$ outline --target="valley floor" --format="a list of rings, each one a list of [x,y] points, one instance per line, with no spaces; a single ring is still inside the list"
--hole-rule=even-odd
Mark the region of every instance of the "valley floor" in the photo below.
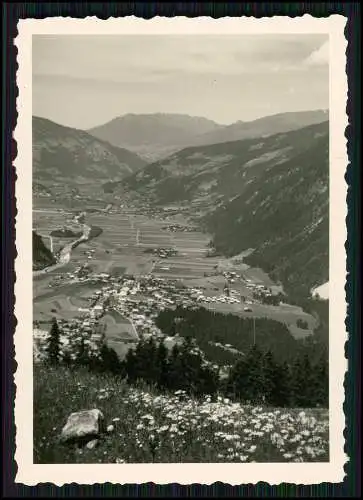
[[[189,398],[181,390],[171,394],[161,394],[151,388],[143,387],[129,387],[124,381],[103,375],[94,375],[82,370],[70,370],[62,367],[54,368],[38,365],[34,372],[34,463],[116,463],[245,462],[323,462],[329,460],[329,437],[328,410],[281,409],[257,406],[243,406],[220,397],[213,400],[207,396],[200,400]],[[111,424],[114,428],[100,440],[98,446],[92,450],[59,443],[59,435],[70,413],[90,408],[98,408],[103,412],[107,425]]]
[[[82,207],[87,213],[86,220],[88,225],[102,228],[102,233],[90,240],[84,241],[72,250],[69,261],[55,266],[47,272],[42,271],[34,274],[33,296],[34,304],[34,320],[47,323],[54,316],[58,319],[71,320],[80,316],[79,307],[88,307],[88,299],[96,290],[89,278],[107,273],[103,285],[114,285],[110,282],[127,274],[136,276],[150,275],[156,279],[178,281],[189,289],[197,288],[203,292],[199,304],[219,312],[231,313],[244,317],[269,318],[285,323],[295,338],[300,338],[311,334],[316,325],[316,319],[295,306],[271,306],[254,299],[253,292],[257,287],[277,288],[265,273],[259,269],[250,268],[241,262],[235,264],[233,260],[217,257],[207,257],[207,247],[209,236],[198,231],[164,230],[169,226],[182,223],[186,228],[189,224],[180,216],[158,215],[142,215],[131,209],[116,207],[106,212],[100,205],[96,209],[86,205]],[[74,210],[69,209],[62,211],[61,207],[46,207],[43,200],[42,209],[36,208],[33,215],[34,227],[45,235],[72,222],[74,228]],[[178,254],[165,258],[146,252],[150,249],[162,249],[175,248]],[[89,267],[88,278],[80,280],[77,276],[78,271],[85,265]],[[241,296],[252,302],[251,311],[241,303]],[[231,298],[225,297],[224,288],[228,281],[231,291]],[[306,329],[299,328],[296,322],[300,319],[308,323]],[[235,279],[231,273],[235,273],[242,278]],[[54,236],[54,245],[59,244]]]

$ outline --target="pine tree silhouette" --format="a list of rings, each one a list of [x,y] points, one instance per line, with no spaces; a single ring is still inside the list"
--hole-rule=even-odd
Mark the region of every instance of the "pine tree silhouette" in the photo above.
[[[248,399],[253,402],[259,402],[263,399],[264,393],[264,382],[263,363],[263,359],[262,354],[255,344],[253,345],[247,356],[248,372],[248,378],[247,387]]]
[[[329,407],[329,372],[328,361],[324,352],[320,358],[318,362],[314,367],[313,372],[314,383],[315,389],[315,395],[314,404],[324,407]]]
[[[282,407],[286,407],[290,406],[291,402],[291,375],[290,371],[289,366],[286,361],[285,363],[275,365],[275,370],[273,374],[273,388],[270,397],[270,404],[274,406]]]
[[[144,347],[143,357],[145,361],[142,364],[142,371],[141,376],[143,379],[153,383],[157,383],[158,377],[157,354],[157,345],[154,337],[150,337],[145,344]]]
[[[264,398],[265,394],[264,383],[264,368],[262,355],[258,348],[254,345],[244,357],[237,361],[230,372],[228,383],[228,387],[236,396],[244,401],[253,402],[261,402]]]
[[[314,387],[313,380],[313,374],[312,369],[309,358],[307,354],[303,354],[297,358],[293,366],[292,373],[293,395],[293,399],[296,406],[301,407],[310,407],[312,404]]]
[[[265,401],[270,404],[273,404],[276,382],[276,373],[278,368],[272,355],[271,351],[267,351],[264,355],[262,360],[263,368],[264,391]]]
[[[86,346],[84,337],[81,337],[77,347],[76,358],[76,364],[83,366],[85,366],[89,365],[90,359],[87,347]]]
[[[100,356],[102,365],[102,370],[110,373],[117,374],[121,372],[121,365],[118,357],[116,352],[112,348],[108,347],[106,343],[104,343],[101,348]]]
[[[168,381],[167,383],[170,390],[180,389],[182,386],[182,377],[183,375],[181,370],[182,368],[180,347],[175,343],[169,356],[168,363]]]
[[[235,398],[244,399],[245,395],[247,395],[248,373],[248,366],[245,355],[243,356],[232,366],[226,384],[229,395],[230,394]]]
[[[62,360],[62,364],[67,367],[70,367],[72,364],[72,358],[69,352],[67,351],[63,353]]]
[[[137,362],[136,355],[133,349],[129,349],[125,357],[123,364],[124,369],[129,381],[134,382],[137,378]]]
[[[169,373],[168,366],[168,351],[164,343],[165,342],[160,342],[157,348],[156,357],[157,379],[157,383],[160,388],[164,388],[168,386],[168,377]]]
[[[52,325],[47,341],[46,350],[49,363],[55,365],[59,363],[60,359],[60,330],[56,318],[52,318]]]

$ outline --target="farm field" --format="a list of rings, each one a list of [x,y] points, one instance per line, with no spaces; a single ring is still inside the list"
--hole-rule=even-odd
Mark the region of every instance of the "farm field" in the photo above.
[[[82,316],[78,309],[88,305],[88,299],[99,286],[91,283],[78,283],[62,285],[51,289],[47,286],[52,277],[46,276],[46,278],[34,281],[33,292],[33,321],[48,322],[54,317],[58,319],[64,319],[69,320]]]
[[[131,340],[136,341],[138,340],[138,335],[134,326],[130,320],[117,311],[111,310],[102,318],[101,323],[107,325],[107,340],[116,342],[119,341]]]
[[[127,274],[144,274],[152,272],[157,276],[164,277],[203,276],[205,272],[210,272],[216,262],[211,259],[206,260],[202,258],[206,251],[205,245],[210,239],[201,233],[179,233],[183,236],[161,230],[165,225],[165,221],[149,219],[142,216],[118,214],[106,214],[92,213],[87,215],[87,223],[102,228],[102,233],[96,238],[83,244],[72,252],[72,259],[80,260],[90,249],[94,252],[88,263],[95,272],[119,273],[122,268]],[[179,254],[175,258],[161,259],[153,265],[158,259],[144,251],[148,248],[156,248],[160,247],[176,248]],[[164,267],[171,267],[166,274]],[[190,257],[196,259],[191,262]]]

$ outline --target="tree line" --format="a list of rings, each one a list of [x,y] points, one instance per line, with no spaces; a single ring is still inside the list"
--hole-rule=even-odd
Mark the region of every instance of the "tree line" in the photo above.
[[[208,310],[202,307],[192,308],[178,306],[174,309],[167,309],[160,312],[155,320],[156,326],[167,336],[191,337],[196,339],[198,345],[207,355],[210,361],[224,364],[227,356],[232,363],[237,356],[226,351],[222,354],[222,349],[215,346],[216,343],[229,344],[238,351],[247,352],[252,344],[256,343],[261,350],[265,352],[270,350],[277,362],[281,363],[285,362],[292,363],[298,353],[307,353],[314,364],[322,356],[327,356],[327,346],[321,342],[317,336],[312,336],[302,340],[295,339],[291,334],[286,324],[269,318],[257,318],[239,317],[233,314],[225,314]]]
[[[115,351],[107,346],[103,336],[100,341],[98,349],[91,351],[82,337],[73,358],[61,352],[60,341],[61,332],[57,323],[54,319],[46,347],[47,362],[54,365],[61,364],[69,366],[86,366],[91,372],[108,372],[116,376],[124,378],[132,385],[140,381],[157,386],[160,390],[167,391],[183,390],[194,396],[211,395],[212,397],[221,394],[235,401],[252,404],[262,404],[281,407],[328,407],[328,362],[324,355],[317,362],[312,363],[307,353],[299,352],[292,362],[278,362],[270,350],[264,351],[254,344],[228,368],[214,365],[208,362],[194,339],[186,336],[180,344],[176,342],[170,350],[162,340],[157,340],[153,337],[141,339],[134,348],[130,348],[124,360],[120,361]]]

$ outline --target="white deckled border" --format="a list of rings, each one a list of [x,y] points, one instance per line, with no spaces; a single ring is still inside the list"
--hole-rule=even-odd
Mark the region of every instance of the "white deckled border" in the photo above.
[[[256,19],[252,17],[211,19],[207,17],[191,18],[181,17],[167,18],[155,17],[150,20],[131,17],[102,20],[92,17],[81,19],[64,18],[28,19],[18,21],[19,34],[15,41],[18,51],[18,65],[17,82],[19,93],[17,100],[18,119],[14,135],[19,151],[14,165],[17,171],[16,193],[18,213],[16,219],[16,244],[18,256],[15,262],[16,281],[15,286],[15,315],[18,322],[15,335],[16,360],[18,364],[14,379],[17,387],[15,405],[17,482],[31,486],[40,483],[52,483],[59,486],[69,483],[90,484],[102,483],[127,484],[151,482],[159,484],[212,484],[217,481],[233,485],[256,483],[260,481],[275,485],[283,482],[308,485],[326,482],[340,483],[344,478],[344,464],[348,461],[344,449],[345,418],[343,410],[344,394],[344,376],[347,369],[347,361],[344,356],[344,345],[347,339],[345,323],[346,313],[345,285],[346,279],[346,257],[344,245],[347,238],[346,223],[347,208],[346,203],[347,187],[344,177],[348,163],[344,132],[347,125],[346,106],[347,99],[346,52],[347,42],[344,36],[346,17],[335,15],[325,18],[314,18],[308,14],[298,18],[280,17]],[[264,35],[273,34],[302,34],[329,33],[330,43],[330,274],[329,281],[330,303],[330,463],[306,463],[190,464],[87,464],[45,465],[33,464],[33,440],[32,417],[33,410],[32,305],[32,70],[32,34],[87,35],[194,34]]]

